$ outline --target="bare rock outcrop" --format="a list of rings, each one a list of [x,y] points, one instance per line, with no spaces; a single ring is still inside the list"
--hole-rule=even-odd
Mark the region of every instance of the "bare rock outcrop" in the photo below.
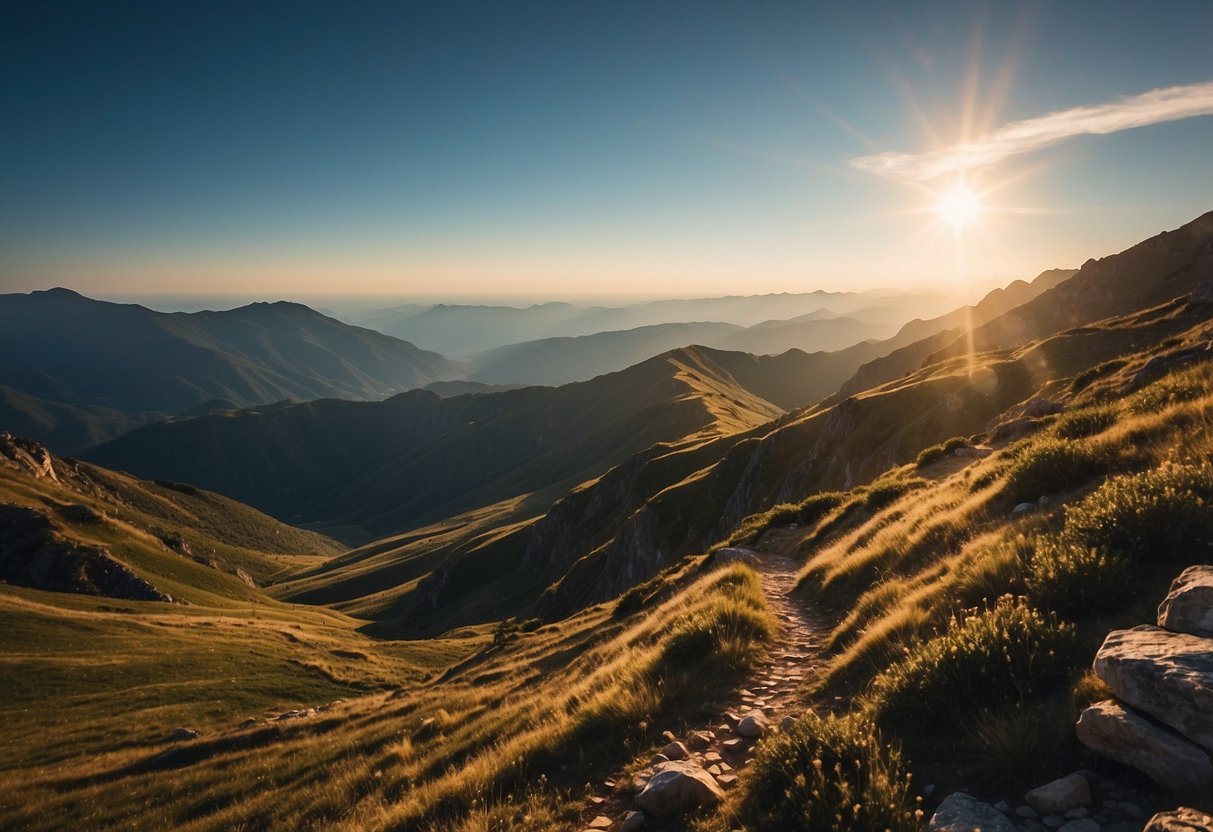
[[[977,829],[986,832],[1017,832],[1016,826],[1002,813],[989,804],[978,800],[965,793],[957,792],[945,798],[931,818],[928,827],[928,832],[972,832]]]
[[[1172,584],[1170,590],[1158,609],[1158,625],[1170,631],[1213,639],[1213,565],[1197,565],[1187,568]]]
[[[1148,625],[1110,632],[1096,656],[1094,666],[1096,674],[1110,686],[1120,700],[1171,727],[1207,751],[1213,750],[1213,641]]]
[[[1143,832],[1213,832],[1213,816],[1204,813],[1188,807],[1182,807],[1172,811],[1155,814],[1147,823]]]
[[[1077,724],[1077,736],[1084,745],[1109,758],[1138,769],[1159,784],[1172,789],[1194,788],[1213,782],[1213,766],[1207,753],[1175,732],[1156,724],[1139,714],[1112,700],[1105,700],[1089,707],[1082,713]]]

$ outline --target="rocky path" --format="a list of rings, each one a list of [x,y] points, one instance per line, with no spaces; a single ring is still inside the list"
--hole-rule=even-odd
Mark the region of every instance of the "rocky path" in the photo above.
[[[765,731],[777,729],[783,721],[804,711],[801,689],[809,674],[815,669],[828,628],[824,619],[792,598],[800,563],[789,556],[733,549],[733,557],[747,561],[759,571],[767,601],[781,625],[773,646],[714,727],[689,732],[684,738],[665,731],[665,746],[654,749],[647,766],[636,771],[636,764],[615,773],[592,789],[583,821],[584,830],[660,830],[666,828],[663,817],[690,803],[715,803],[736,783],[738,772],[749,763],[752,746]]]

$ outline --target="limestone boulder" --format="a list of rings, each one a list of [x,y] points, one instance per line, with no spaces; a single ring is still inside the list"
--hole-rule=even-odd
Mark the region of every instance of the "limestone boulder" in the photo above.
[[[1120,700],[1171,727],[1207,751],[1213,751],[1213,641],[1184,633],[1174,633],[1154,626],[1141,626],[1126,630],[1118,630],[1110,632],[1094,659],[1094,672],[1110,686]]]
[[[1173,582],[1168,594],[1158,609],[1158,625],[1170,631],[1213,639],[1213,565],[1196,565],[1185,570]]]
[[[989,804],[978,800],[968,794],[957,792],[945,798],[931,818],[928,827],[928,832],[1017,832],[1016,826],[1004,815]]]
[[[717,805],[724,797],[724,792],[711,775],[697,764],[687,761],[672,761],[659,765],[651,778],[635,798],[637,805],[645,812],[660,818],[675,816],[698,807]]]
[[[1113,700],[1105,700],[1089,707],[1081,714],[1076,727],[1078,739],[1086,746],[1106,757],[1139,770],[1161,785],[1174,790],[1213,784],[1213,765],[1208,754],[1200,748],[1169,729],[1160,726]]]

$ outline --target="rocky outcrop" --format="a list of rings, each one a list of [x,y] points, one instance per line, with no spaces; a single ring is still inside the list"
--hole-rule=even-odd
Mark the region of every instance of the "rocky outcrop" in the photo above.
[[[1175,732],[1154,723],[1139,714],[1112,700],[1105,700],[1085,709],[1077,724],[1077,736],[1083,744],[1108,758],[1117,760],[1141,771],[1157,782],[1170,788],[1194,788],[1213,781],[1213,766],[1207,753]]]
[[[15,437],[9,432],[0,432],[0,463],[21,471],[38,479],[45,477],[57,482],[59,478],[55,469],[53,457],[47,449],[39,443]]]
[[[1160,813],[1153,816],[1146,825],[1143,832],[1213,832],[1213,816],[1204,813],[1191,808],[1182,807],[1173,811]]]
[[[50,518],[39,510],[22,506],[6,504],[0,506],[0,579],[12,584],[50,591],[72,592],[134,600],[172,601],[171,596],[161,592],[126,566],[113,558],[105,548],[80,543],[59,534]]]
[[[636,804],[647,813],[662,818],[674,816],[697,807],[715,805],[724,799],[724,793],[711,774],[694,762],[671,761],[660,764],[656,771],[636,797]]]
[[[951,795],[942,802],[930,820],[927,832],[973,832],[978,829],[984,832],[1017,832],[1016,826],[1002,813],[989,804],[979,801],[967,794],[958,792]]]
[[[1107,757],[1134,767],[1168,788],[1213,788],[1213,640],[1203,635],[1213,618],[1213,567],[1199,566],[1188,568],[1174,582],[1158,613],[1159,627],[1147,625],[1110,632],[1097,653],[1093,664],[1096,675],[1110,687],[1119,701],[1105,700],[1087,708],[1078,719],[1077,733],[1081,742]]]
[[[1110,686],[1120,700],[1170,726],[1206,750],[1213,750],[1213,641],[1144,624],[1129,630],[1120,630],[1110,633],[1094,659],[1095,673]]]
[[[1197,565],[1188,568],[1172,583],[1169,593],[1158,609],[1158,625],[1170,631],[1213,639],[1213,565]]]

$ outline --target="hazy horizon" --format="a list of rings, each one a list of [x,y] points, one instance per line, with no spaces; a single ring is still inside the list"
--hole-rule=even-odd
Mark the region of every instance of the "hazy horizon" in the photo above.
[[[257,294],[276,296],[326,293],[436,297],[671,297],[893,286],[1000,284],[1117,251],[1207,211],[1213,187],[1213,54],[1207,44],[1213,5],[1173,2],[1167,14],[1145,15],[1130,5],[941,3],[911,15],[898,3],[780,5],[758,12],[725,4],[670,6],[644,12],[540,4],[516,8],[481,5],[461,11],[369,3],[360,14],[271,2],[258,4],[25,6],[12,12],[0,41],[1,101],[15,128],[0,138],[0,289],[17,292],[64,284],[87,294]]]

